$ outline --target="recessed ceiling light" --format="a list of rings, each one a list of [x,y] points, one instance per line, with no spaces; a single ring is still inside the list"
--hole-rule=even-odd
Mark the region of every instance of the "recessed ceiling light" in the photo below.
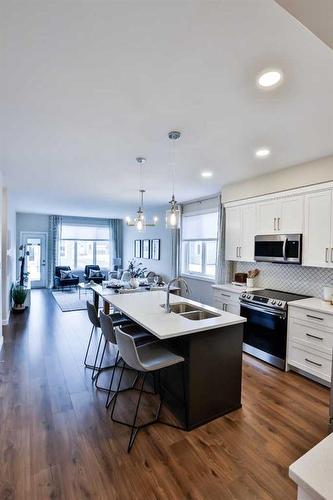
[[[270,149],[265,147],[264,147],[257,149],[255,152],[255,156],[258,158],[267,158],[271,153]]]
[[[282,72],[279,70],[265,70],[258,75],[257,82],[258,86],[262,88],[274,88],[279,85],[282,81]]]
[[[203,171],[201,174],[201,176],[205,178],[209,178],[212,177],[213,173],[210,171]]]

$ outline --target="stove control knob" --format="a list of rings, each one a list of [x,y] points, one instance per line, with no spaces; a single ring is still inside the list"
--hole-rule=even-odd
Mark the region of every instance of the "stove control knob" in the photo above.
[[[273,299],[271,302],[272,305],[275,305],[276,303],[275,299],[274,301]]]
[[[280,300],[278,303],[278,306],[282,306],[282,302]]]
[[[242,293],[242,298],[246,298],[246,293]]]
[[[245,297],[248,299],[252,298],[251,297],[251,295],[249,294]]]

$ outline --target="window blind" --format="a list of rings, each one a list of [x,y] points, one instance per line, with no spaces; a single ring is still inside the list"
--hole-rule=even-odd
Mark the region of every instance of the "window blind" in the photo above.
[[[209,213],[198,214],[188,215],[183,215],[182,222],[182,240],[194,240],[217,239],[218,212],[211,212]]]
[[[110,234],[109,227],[109,221],[104,219],[70,218],[63,218],[61,228],[61,240],[102,240],[109,241]]]

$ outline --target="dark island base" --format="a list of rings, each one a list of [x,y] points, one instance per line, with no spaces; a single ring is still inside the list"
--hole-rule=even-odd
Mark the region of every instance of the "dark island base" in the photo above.
[[[176,416],[181,419],[186,430],[191,430],[241,407],[242,356],[243,324],[238,324],[173,339],[168,341],[168,347],[185,358],[185,366],[177,365],[166,370],[162,373],[161,382],[167,395],[166,403]],[[185,425],[185,410],[187,414],[187,425]]]

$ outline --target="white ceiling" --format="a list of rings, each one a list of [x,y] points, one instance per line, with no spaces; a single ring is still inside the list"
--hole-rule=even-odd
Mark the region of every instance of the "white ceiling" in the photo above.
[[[24,211],[84,214],[110,216],[127,214],[128,206],[137,203],[138,173],[134,157],[144,155],[148,160],[145,169],[146,205],[162,205],[167,203],[171,195],[170,154],[167,133],[171,128],[182,131],[178,152],[176,198],[183,201],[217,192],[222,185],[333,153],[333,51],[272,0],[178,1],[163,0],[141,1],[18,1],[4,2],[1,19],[5,50],[1,74],[3,88],[1,117],[4,151],[2,168],[8,186],[15,194],[18,210]],[[255,77],[262,69],[272,66],[281,68],[285,76],[284,84],[272,92],[257,90]],[[272,149],[272,156],[265,160],[254,159],[253,150],[262,144]],[[204,169],[214,171],[213,179],[201,179],[200,172]]]

